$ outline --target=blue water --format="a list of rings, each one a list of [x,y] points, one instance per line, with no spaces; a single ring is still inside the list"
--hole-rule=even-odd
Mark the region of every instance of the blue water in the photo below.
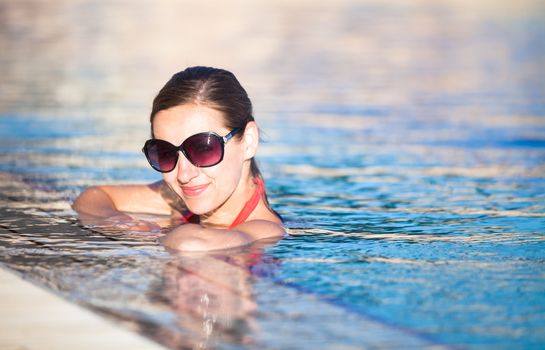
[[[96,3],[86,18],[79,7],[39,9],[50,25],[44,32],[59,35],[52,46],[39,40],[41,31],[28,20],[24,42],[14,34],[18,21],[9,21],[1,36],[11,50],[0,65],[7,82],[0,98],[0,172],[12,174],[2,177],[1,262],[71,299],[105,314],[136,319],[137,330],[172,348],[181,346],[175,335],[193,338],[195,320],[174,308],[165,310],[159,300],[171,292],[163,273],[172,263],[185,265],[158,246],[154,237],[114,231],[115,240],[81,227],[68,204],[86,186],[103,183],[147,183],[158,179],[141,154],[141,145],[148,136],[147,114],[151,98],[168,75],[178,68],[162,50],[188,64],[202,60],[232,69],[247,88],[255,104],[256,118],[265,135],[258,155],[273,206],[285,217],[290,236],[263,249],[265,254],[251,282],[246,281],[238,298],[251,286],[255,313],[226,312],[241,323],[226,321],[211,343],[200,343],[203,347],[236,348],[259,344],[265,348],[307,348],[344,346],[397,348],[407,339],[454,347],[482,349],[543,348],[545,344],[545,64],[545,25],[539,0],[512,4],[427,3],[390,5],[349,1],[336,4],[248,5],[250,14],[271,13],[267,19],[229,11],[240,24],[232,33],[220,14],[195,7],[209,25],[245,41],[240,41],[240,55],[217,57],[216,50],[225,50],[223,39],[193,33],[178,40],[196,50],[191,54],[167,41],[173,30],[184,24],[163,16],[178,9],[173,3],[157,10],[143,3],[130,9],[115,6],[107,10],[126,14],[124,23],[102,22],[101,31],[87,30],[65,37],[59,27],[80,21],[88,30],[106,8]],[[128,37],[149,12],[164,20],[147,19],[150,37],[142,36],[142,48],[129,51]],[[369,320],[397,334],[401,343],[390,344],[373,333],[358,337]],[[85,39],[93,53],[90,57],[70,50]],[[44,57],[25,56],[32,43],[43,45]],[[322,323],[332,327],[329,335],[319,329]],[[68,69],[49,57],[71,63]],[[116,285],[118,297],[105,290]],[[14,16],[16,4],[5,9]],[[321,307],[330,317],[317,316]],[[53,258],[52,253],[75,260]],[[283,304],[290,311],[275,309]]]

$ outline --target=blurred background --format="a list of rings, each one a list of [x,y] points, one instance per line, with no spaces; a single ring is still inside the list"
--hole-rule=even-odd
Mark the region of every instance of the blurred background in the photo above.
[[[4,0],[0,2],[0,75],[0,112],[3,118],[14,116],[48,116],[54,119],[83,117],[101,122],[146,125],[152,98],[173,73],[192,65],[207,65],[225,68],[235,73],[254,101],[257,121],[276,121],[288,113],[291,122],[312,126],[389,130],[364,136],[387,142],[453,140],[452,130],[467,124],[488,131],[492,126],[542,126],[544,109],[544,39],[543,2],[531,0],[518,1],[393,1],[386,4],[381,1],[230,1],[226,3],[187,1],[70,1],[26,1]],[[543,142],[542,136],[532,127],[523,136],[536,142]],[[488,142],[484,131],[480,142]]]
[[[426,165],[447,162],[449,166],[467,166],[491,173],[539,174],[543,172],[543,156],[534,152],[544,146],[545,83],[544,6],[542,1],[403,1],[266,1],[230,1],[226,3],[187,1],[61,1],[1,0],[0,5],[0,114],[4,137],[21,140],[20,133],[41,133],[57,124],[50,132],[65,142],[63,162],[87,163],[77,148],[100,151],[104,158],[90,157],[94,167],[110,167],[124,160],[109,160],[110,151],[138,152],[148,133],[148,116],[153,97],[172,74],[190,65],[212,65],[234,71],[254,102],[255,114],[268,141],[261,153],[266,168],[269,154],[274,165],[310,163],[336,167],[370,165],[377,160],[380,167],[402,149],[411,152],[409,163]],[[2,151],[3,170],[24,170],[22,155],[13,153],[14,145]],[[518,167],[503,167],[503,157],[509,157],[513,147],[525,146],[524,155],[532,161],[514,160]],[[29,167],[52,162],[51,155],[36,153]],[[502,155],[494,154],[489,165],[490,149],[501,147]],[[474,152],[466,152],[470,147],[487,148]],[[139,155],[139,167],[148,166]],[[102,139],[83,137],[100,134]]]

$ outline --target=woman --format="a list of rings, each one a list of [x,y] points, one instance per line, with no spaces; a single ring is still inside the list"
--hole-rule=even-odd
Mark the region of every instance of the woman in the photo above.
[[[154,100],[150,119],[151,123],[152,138],[146,142],[143,150],[151,166],[163,174],[163,181],[148,185],[97,186],[86,189],[74,202],[74,208],[81,216],[97,218],[104,224],[146,230],[157,228],[151,223],[133,219],[128,213],[171,214],[184,224],[177,227],[161,239],[168,248],[186,251],[204,251],[237,247],[265,238],[280,237],[285,234],[281,219],[269,205],[261,174],[254,159],[259,141],[259,131],[252,115],[251,102],[246,92],[232,73],[221,69],[205,67],[191,67],[174,75],[160,91]]]

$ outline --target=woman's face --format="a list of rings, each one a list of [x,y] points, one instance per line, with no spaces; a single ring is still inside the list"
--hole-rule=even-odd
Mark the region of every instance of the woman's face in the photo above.
[[[180,151],[176,168],[170,172],[163,174],[164,179],[170,186],[183,200],[190,211],[198,215],[209,213],[222,206],[231,196],[239,184],[242,176],[243,164],[247,156],[244,150],[244,143],[232,137],[225,145],[223,160],[216,165],[204,168],[195,167]],[[160,111],[156,114],[152,124],[153,132],[155,138],[167,141],[174,145],[178,146],[189,137],[198,133],[211,131],[225,137],[231,131],[224,126],[224,118],[222,112],[202,105],[192,104],[185,104]]]

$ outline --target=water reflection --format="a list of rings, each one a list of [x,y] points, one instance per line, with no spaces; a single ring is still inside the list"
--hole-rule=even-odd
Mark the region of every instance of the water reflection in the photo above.
[[[159,289],[159,293],[165,302],[177,315],[177,326],[186,331],[190,332],[197,348],[208,348],[219,341],[247,346],[252,344],[251,334],[255,333],[256,322],[254,318],[257,311],[257,307],[250,280],[251,276],[248,259],[252,259],[252,264],[258,263],[254,254],[246,253],[238,255],[220,257],[182,258],[166,263],[163,272],[163,284]],[[167,340],[171,347],[178,348],[178,341],[187,341],[187,337],[174,334],[174,338]]]

